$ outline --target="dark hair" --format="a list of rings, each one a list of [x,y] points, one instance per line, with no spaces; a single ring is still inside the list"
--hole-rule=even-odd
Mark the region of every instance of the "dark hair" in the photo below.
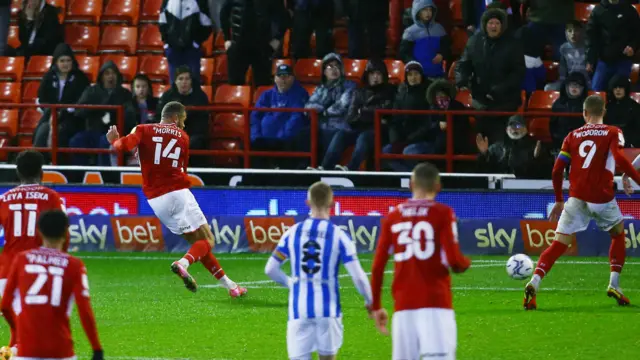
[[[178,76],[179,76],[184,73],[189,73],[189,74],[192,80],[193,79],[193,75],[189,66],[185,65],[180,65],[182,66],[177,67],[175,71],[175,75],[174,82],[177,80]]]
[[[583,23],[581,21],[577,20],[573,20],[567,23],[565,28],[568,29],[570,28],[582,30],[584,27]]]
[[[179,116],[185,112],[185,108],[184,105],[179,102],[175,101],[171,101],[164,106],[162,110],[161,118],[164,119],[169,119],[174,116],[177,115]]]
[[[416,187],[428,192],[432,192],[436,190],[436,186],[439,182],[440,176],[439,171],[436,166],[428,162],[424,162],[417,165],[413,170],[413,182]]]
[[[38,152],[31,150],[27,150],[18,154],[16,161],[16,168],[18,177],[22,182],[27,181],[40,182],[42,174],[42,169],[44,162],[44,158],[42,154]]]
[[[54,241],[64,239],[66,239],[66,235],[69,227],[69,219],[65,212],[61,210],[49,210],[40,214],[38,221],[38,229],[44,238],[49,241]]]
[[[134,77],[131,83],[133,85],[136,80],[139,80],[147,82],[148,85],[151,92],[152,82],[149,77],[145,74],[139,73],[137,73]]]

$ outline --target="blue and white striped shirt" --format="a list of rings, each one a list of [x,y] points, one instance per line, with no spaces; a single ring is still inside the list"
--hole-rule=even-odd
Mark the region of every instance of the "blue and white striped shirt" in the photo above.
[[[342,313],[340,303],[338,273],[340,263],[346,264],[357,259],[356,247],[347,234],[341,229],[328,220],[310,218],[291,227],[282,237],[273,254],[274,258],[280,262],[290,259],[291,268],[291,283],[289,295],[289,320],[334,317],[340,317]]]

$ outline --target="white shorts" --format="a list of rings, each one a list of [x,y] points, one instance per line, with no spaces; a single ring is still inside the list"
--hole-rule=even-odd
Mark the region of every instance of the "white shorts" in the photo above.
[[[615,199],[607,203],[599,204],[589,203],[576,198],[569,198],[565,204],[564,209],[561,215],[556,229],[556,233],[571,235],[586,230],[592,218],[595,220],[597,226],[603,230],[608,231],[623,220],[623,216]]]
[[[287,327],[287,347],[289,358],[297,360],[311,360],[311,354],[316,351],[320,355],[327,356],[337,354],[343,343],[343,326],[341,318],[316,318],[312,319],[305,319],[289,320]]]
[[[452,360],[456,359],[457,333],[454,311],[450,309],[430,308],[399,311],[394,313],[392,323],[393,360],[417,360],[421,359]]]
[[[166,227],[173,233],[179,235],[193,232],[203,225],[207,224],[207,220],[200,208],[192,193],[187,189],[181,189],[160,196],[147,201],[155,214]]]

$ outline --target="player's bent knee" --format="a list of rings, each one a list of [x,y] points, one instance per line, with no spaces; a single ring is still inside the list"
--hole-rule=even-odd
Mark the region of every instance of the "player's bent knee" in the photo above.
[[[609,231],[610,234],[614,236],[622,234],[624,231],[624,223],[625,222],[621,221],[620,222],[612,227]]]
[[[334,354],[335,355],[319,355],[319,360],[336,360],[337,358],[338,357]]]
[[[573,235],[558,233],[556,233],[556,237],[555,241],[557,241],[566,245],[571,245],[573,237]]]

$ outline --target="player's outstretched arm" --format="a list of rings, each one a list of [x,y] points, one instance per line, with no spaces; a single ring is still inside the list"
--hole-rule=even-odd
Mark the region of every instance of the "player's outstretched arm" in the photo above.
[[[74,286],[73,291],[78,309],[78,313],[84,330],[90,343],[94,353],[93,358],[95,360],[99,360],[103,358],[103,354],[102,347],[99,340],[96,322],[90,302],[88,281],[88,277],[83,263],[77,277],[74,280]]]
[[[128,152],[131,151],[138,146],[141,140],[141,135],[142,131],[136,126],[129,135],[119,139],[119,135],[115,126],[112,126],[107,134],[107,138],[112,145],[116,150]]]
[[[270,257],[265,267],[265,274],[274,281],[279,284],[285,287],[289,288],[289,284],[291,283],[291,278],[282,271],[281,266],[283,262],[276,259],[274,256]]]
[[[616,163],[620,168],[624,174],[628,176],[632,179],[638,184],[640,184],[640,175],[637,171],[634,165],[625,157],[620,148],[616,146],[612,150],[613,155]],[[637,158],[633,161],[636,163]]]
[[[465,271],[470,267],[471,263],[470,259],[463,255],[459,247],[457,225],[455,215],[451,209],[449,209],[448,219],[444,225],[442,231],[440,231],[440,242],[444,249],[447,257],[447,260],[453,272],[457,273],[461,273]]]

